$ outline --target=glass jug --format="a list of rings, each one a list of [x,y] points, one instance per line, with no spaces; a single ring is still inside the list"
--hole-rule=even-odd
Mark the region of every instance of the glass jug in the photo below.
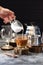
[[[16,20],[12,20],[14,21],[10,22],[11,26],[11,29],[16,33],[21,32],[19,31],[24,30],[23,26],[20,21]]]

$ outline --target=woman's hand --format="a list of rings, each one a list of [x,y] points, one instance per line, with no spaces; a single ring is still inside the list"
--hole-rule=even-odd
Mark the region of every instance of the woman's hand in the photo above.
[[[2,21],[6,24],[10,22],[11,21],[16,18],[15,13],[12,11],[6,8],[4,8],[0,6],[0,18],[1,18],[5,21]]]

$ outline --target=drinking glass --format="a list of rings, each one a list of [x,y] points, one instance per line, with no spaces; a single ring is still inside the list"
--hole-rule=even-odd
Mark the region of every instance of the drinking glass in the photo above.
[[[1,35],[2,39],[4,39],[7,44],[5,44],[7,48],[7,45],[9,48],[9,44],[11,37],[12,39],[12,31],[10,25],[3,25],[1,31]]]
[[[26,34],[18,34],[16,38],[16,44],[18,48],[26,48],[24,47],[28,44],[27,43],[28,38]]]
[[[43,43],[43,32],[42,32],[41,43]]]

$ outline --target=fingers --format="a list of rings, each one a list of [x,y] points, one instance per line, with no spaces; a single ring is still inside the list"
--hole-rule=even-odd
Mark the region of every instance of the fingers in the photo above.
[[[4,23],[7,23],[15,19],[16,19],[15,13],[12,11],[6,8],[3,8],[2,6],[0,17],[1,18],[4,20]]]
[[[12,15],[10,16],[9,17],[10,22],[11,21],[16,19],[16,16]]]
[[[5,17],[3,20],[5,21],[2,21],[6,24],[12,22],[12,20],[16,19],[16,16],[12,15],[12,16]]]
[[[15,14],[10,12],[5,18],[4,16],[4,23],[8,23],[13,21],[12,20],[16,19],[16,16],[14,15]]]
[[[9,19],[8,17],[7,17],[5,17],[3,22],[6,24],[11,21]]]
[[[7,10],[6,17],[4,17],[4,23],[8,23],[17,18],[16,17],[14,14],[15,13],[9,10]]]

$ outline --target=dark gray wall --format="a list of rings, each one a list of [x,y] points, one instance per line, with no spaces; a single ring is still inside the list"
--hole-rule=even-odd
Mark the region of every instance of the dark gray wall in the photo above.
[[[28,24],[33,21],[34,23],[35,21],[36,25],[38,25],[40,28],[42,32],[43,30],[43,1],[39,0],[41,1],[37,0],[0,0],[0,5],[4,7],[8,8],[14,11],[16,16],[17,16],[18,21],[19,20],[23,23],[28,23]]]

